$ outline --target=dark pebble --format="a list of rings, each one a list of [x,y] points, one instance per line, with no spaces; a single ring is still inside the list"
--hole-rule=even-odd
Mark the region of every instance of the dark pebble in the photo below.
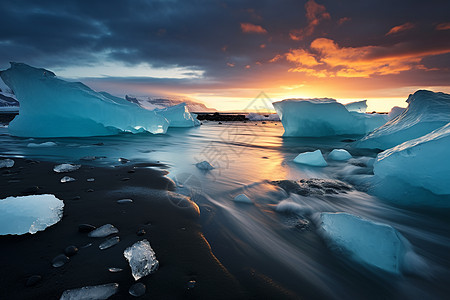
[[[141,230],[138,230],[136,234],[139,236],[142,236],[146,234],[146,231],[143,229],[139,229]]]
[[[38,193],[41,189],[39,186],[34,186],[30,187],[26,189],[21,193],[25,195],[30,195]]]
[[[222,122],[218,122],[219,125],[224,124]]]
[[[42,276],[38,275],[31,275],[33,276],[29,277],[26,283],[27,288],[28,287],[30,287],[34,286],[42,280]]]
[[[94,143],[93,145],[99,146],[103,146],[105,144],[102,142],[98,142],[100,143]]]
[[[73,200],[79,200],[82,198],[80,196],[76,196],[71,199]]]
[[[73,256],[78,253],[78,248],[76,246],[70,245],[72,246],[69,246],[64,249],[64,253],[68,256],[71,257],[69,256]]]
[[[69,258],[65,255],[63,254],[61,254],[57,256],[52,260],[52,266],[56,268],[60,267],[69,262]]]
[[[90,189],[86,190],[86,192],[94,192],[94,190],[93,189]]]
[[[78,231],[83,233],[87,233],[92,231],[96,229],[96,227],[92,225],[88,224],[80,224],[78,227]]]
[[[135,170],[129,170],[128,173],[135,173]]]
[[[122,178],[121,181],[127,181],[131,179],[127,177],[126,177],[124,178]]]
[[[146,291],[146,286],[142,283],[136,283],[132,285],[129,290],[129,294],[136,297],[139,297],[144,295]]]
[[[357,141],[354,139],[345,139],[341,140],[341,142],[351,143]]]
[[[190,290],[194,288],[196,284],[196,281],[195,280],[191,280],[189,281],[188,281],[187,285],[187,289]]]

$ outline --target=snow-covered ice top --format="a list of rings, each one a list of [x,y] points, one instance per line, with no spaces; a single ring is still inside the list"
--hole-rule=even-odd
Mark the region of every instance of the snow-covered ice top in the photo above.
[[[414,186],[423,188],[437,195],[450,195],[450,161],[449,157],[450,141],[450,122],[448,124],[428,134],[416,139],[408,141],[378,154],[377,158],[374,164],[374,172],[375,176],[389,180],[395,178]],[[430,206],[443,206],[450,207],[450,199],[445,200],[438,202],[426,199],[420,204]],[[402,185],[398,184],[396,188],[401,189]],[[440,199],[445,199],[441,196]]]
[[[321,233],[333,249],[344,249],[338,252],[348,253],[351,259],[366,265],[378,268],[391,273],[401,274],[404,265],[408,263],[407,258],[412,258],[415,256],[412,251],[409,242],[394,228],[386,224],[378,223],[368,220],[346,213],[321,213],[319,218]]]
[[[20,103],[20,114],[9,124],[10,133],[17,136],[38,137],[98,136],[116,134],[123,131],[135,133],[145,131],[153,133],[165,133],[169,125],[169,121],[163,116],[154,111],[148,111],[135,104],[121,98],[115,97],[106,93],[97,93],[85,85],[79,82],[68,82],[57,78],[53,72],[43,69],[36,68],[20,63],[12,63],[10,68],[0,72],[1,78],[14,92]]]
[[[37,195],[14,197],[10,197],[0,200],[0,235],[8,235],[6,234],[20,235],[28,233],[34,234],[38,231],[43,231],[48,227],[60,221],[62,217],[64,202],[53,195],[49,194],[44,194],[42,195]]]
[[[387,149],[400,144],[406,141],[420,137],[428,133],[445,125],[450,122],[450,94],[446,94],[441,92],[437,93],[425,90],[420,90],[409,96],[407,100],[408,106],[402,113],[379,128],[375,130],[358,142],[358,146],[364,148],[372,148]]]
[[[313,99],[289,99],[273,103],[285,130],[284,136],[292,136],[315,137],[329,136],[349,134],[365,134],[382,125],[387,121],[388,115],[358,113],[347,110],[345,106],[333,99],[327,98],[317,98]]]
[[[296,158],[295,157],[294,162],[301,164],[312,166],[321,167],[325,167],[328,165],[327,164],[323,157],[322,153],[319,149],[312,152],[306,152],[298,154]]]
[[[124,256],[128,261],[132,271],[132,275],[136,281],[143,277],[148,275],[154,272],[158,269],[159,263],[156,258],[154,250],[151,247],[149,242],[145,239],[135,243],[131,246],[125,249]]]
[[[361,113],[365,113],[367,109],[367,100],[361,100],[363,101],[350,102],[352,103],[345,104],[345,108],[349,111],[352,111]]]

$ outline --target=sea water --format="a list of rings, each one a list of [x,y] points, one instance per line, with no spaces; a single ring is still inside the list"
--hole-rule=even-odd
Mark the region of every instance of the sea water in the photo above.
[[[448,212],[395,206],[366,193],[368,182],[373,173],[372,162],[378,152],[352,148],[352,142],[360,136],[347,136],[320,138],[284,138],[281,122],[267,122],[229,123],[205,122],[201,127],[169,129],[166,135],[138,134],[123,134],[106,137],[34,139],[11,137],[7,128],[0,128],[0,156],[8,158],[20,157],[52,161],[58,163],[85,164],[108,167],[137,163],[159,163],[158,167],[169,171],[168,176],[177,183],[178,192],[188,196],[199,205],[201,211],[200,220],[204,234],[218,260],[245,286],[258,288],[254,282],[259,281],[305,298],[332,298],[365,299],[375,298],[404,299],[445,298],[450,291],[450,220]],[[345,212],[394,227],[411,243],[412,250],[426,263],[415,269],[413,260],[408,269],[400,275],[394,275],[356,263],[347,257],[345,251],[329,248],[318,232],[317,215],[323,212]],[[350,190],[331,194],[321,193],[320,187],[307,195],[289,194],[271,181],[306,179],[317,178],[331,181],[339,180],[351,186]],[[299,153],[312,151],[321,150],[329,166],[320,168],[296,164],[293,160]],[[334,161],[326,157],[334,149],[347,149],[354,157],[347,161]],[[215,168],[210,170],[198,169],[196,163],[208,161]],[[234,202],[234,198],[244,193],[253,204]],[[27,147],[29,143],[40,144],[54,142],[50,147]]]

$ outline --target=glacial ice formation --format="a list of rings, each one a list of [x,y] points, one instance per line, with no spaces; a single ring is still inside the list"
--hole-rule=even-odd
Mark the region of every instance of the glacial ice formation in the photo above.
[[[387,149],[393,147],[402,143],[422,136],[445,125],[450,122],[450,94],[440,93],[436,93],[424,90],[420,90],[409,96],[407,100],[408,106],[405,111],[382,126],[378,128],[363,138],[357,145],[362,148],[370,148]]]
[[[106,284],[94,286],[88,286],[76,289],[68,290],[64,291],[59,300],[80,300],[84,299],[95,300],[102,300],[107,299],[115,294],[119,291],[119,284],[115,283],[109,283],[111,284]]]
[[[350,134],[365,134],[384,124],[387,120],[387,115],[375,114],[368,114],[348,111],[345,106],[333,99],[325,98],[319,99],[289,99],[273,103],[285,130],[284,135],[285,136],[317,137]]]
[[[347,110],[351,112],[365,113],[367,109],[367,100],[361,100],[363,101],[358,101],[349,103],[344,105]]]
[[[333,149],[328,156],[328,159],[339,161],[343,161],[348,160],[352,158],[352,156],[347,150],[343,149]]]
[[[125,100],[105,93],[97,93],[85,85],[79,82],[68,82],[60,79],[51,71],[36,68],[20,63],[12,63],[10,68],[0,72],[1,78],[14,92],[20,103],[20,114],[10,123],[9,128],[11,134],[16,136],[37,137],[71,137],[112,135],[121,132],[138,132],[147,131],[153,133],[165,133],[169,124],[166,118],[154,111],[149,111]]]
[[[412,251],[409,242],[394,228],[386,224],[378,223],[368,220],[346,213],[321,213],[319,218],[321,233],[332,249],[345,254],[349,255],[351,259],[362,264],[378,268],[391,273],[400,274],[408,262],[407,260],[416,256]]]
[[[132,271],[132,275],[136,281],[143,277],[153,273],[158,269],[159,263],[156,258],[154,250],[151,247],[149,242],[145,239],[135,243],[131,246],[125,249],[124,256],[128,261]]]
[[[448,157],[450,146],[450,122],[448,124],[419,138],[408,141],[378,154],[377,158],[374,164],[374,171],[375,177],[382,180],[382,182],[391,182],[395,180],[399,182],[396,186],[397,192],[402,189],[409,190],[410,186],[422,188],[442,197],[422,197],[425,199],[413,201],[410,197],[406,197],[412,202],[406,204],[414,204],[441,207],[450,207],[450,161]],[[384,193],[382,198],[391,198],[388,194]],[[377,183],[385,186],[385,191],[388,187],[381,183]],[[392,198],[396,198],[393,194]]]
[[[169,107],[161,109],[157,109],[153,110],[158,114],[161,115],[167,119],[169,123],[169,127],[192,127],[200,125],[200,121],[196,118],[197,116],[196,114],[190,113],[187,107],[186,103],[181,103],[174,106]]]
[[[234,198],[235,203],[236,202],[249,204],[253,204],[253,202],[247,195],[243,194],[240,194],[238,195]]]
[[[294,162],[301,164],[318,167],[325,167],[328,165],[327,164],[323,157],[322,153],[319,149],[312,152],[308,152],[300,153],[294,160]]]
[[[28,233],[34,234],[39,231],[43,231],[48,227],[60,221],[62,217],[64,202],[53,195],[49,194],[45,194],[41,195],[37,195],[14,197],[10,197],[0,200],[0,235],[5,235],[9,234],[16,235],[20,235]]]
[[[401,114],[407,109],[403,107],[394,106],[390,111],[388,114],[389,120],[391,120],[395,118]]]
[[[201,161],[203,162],[199,162],[195,164],[197,168],[201,170],[205,170],[206,171],[215,169],[214,166],[213,166],[207,161]]]

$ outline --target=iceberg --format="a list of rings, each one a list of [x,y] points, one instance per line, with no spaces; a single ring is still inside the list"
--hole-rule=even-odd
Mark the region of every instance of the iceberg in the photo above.
[[[0,200],[0,235],[5,235],[9,234],[16,235],[20,235],[28,233],[34,234],[39,231],[43,231],[48,227],[60,221],[63,213],[64,202],[53,195],[49,194],[45,194],[41,195],[36,195],[16,197],[10,197]]]
[[[314,99],[289,99],[273,103],[285,130],[284,136],[317,137],[350,134],[354,134],[363,135],[386,123],[388,119],[388,115],[374,114],[366,114],[347,110],[345,106],[333,99],[326,98]]]
[[[345,107],[348,111],[361,113],[365,113],[367,109],[367,100],[361,100],[363,101],[350,102],[352,103],[345,104]]]
[[[181,103],[176,105],[169,107],[161,109],[155,109],[154,111],[160,115],[161,115],[167,119],[169,123],[169,127],[192,127],[200,125],[200,121],[196,118],[197,116],[196,114],[190,113],[186,104],[187,103]]]
[[[383,180],[377,184],[387,187],[382,182],[392,182],[394,179],[402,184],[396,184],[395,190],[408,190],[411,186],[421,188],[441,197],[422,197],[425,199],[420,199],[417,194],[412,197],[408,197],[406,204],[415,204],[440,207],[450,207],[450,161],[448,157],[450,145],[450,122],[448,124],[419,138],[408,141],[378,154],[377,158],[374,164],[374,174],[376,178]],[[396,198],[395,194],[383,193],[383,198]]]
[[[149,242],[145,239],[135,243],[131,246],[125,249],[124,256],[128,261],[132,271],[132,275],[136,281],[143,277],[153,273],[158,269],[159,263],[156,258],[154,250],[151,247]]]
[[[364,265],[374,267],[395,274],[401,274],[410,262],[416,262],[420,260],[413,252],[409,243],[396,229],[386,224],[378,223],[368,220],[346,213],[321,213],[319,217],[320,224],[320,232],[332,249],[350,256],[349,258]]]
[[[401,114],[407,109],[403,107],[394,106],[390,111],[388,114],[389,120],[391,120],[395,118]]]
[[[352,156],[347,150],[343,149],[333,149],[328,156],[329,159],[339,161],[343,161],[348,160],[352,158]]]
[[[10,123],[9,128],[11,134],[16,136],[31,137],[75,137],[112,135],[122,132],[130,132],[135,133],[145,131],[157,134],[166,132],[169,124],[166,118],[154,111],[148,111],[124,99],[104,93],[97,93],[85,85],[79,82],[68,82],[57,78],[53,72],[43,69],[35,68],[22,63],[12,63],[10,68],[0,72],[0,76],[3,80],[13,91],[20,103],[19,115]]]
[[[374,149],[376,148],[384,150],[395,146],[412,139],[418,138],[445,125],[450,122],[450,94],[440,93],[436,93],[425,90],[420,90],[409,96],[407,100],[408,106],[402,113],[382,126],[373,131],[358,142],[357,146],[361,148],[369,148]]]
[[[115,294],[119,291],[119,284],[115,283],[108,284],[93,286],[88,286],[76,289],[68,290],[64,291],[59,300],[80,300],[84,299],[95,300],[102,300],[107,299]]]
[[[324,159],[321,151],[319,149],[317,150],[312,152],[308,152],[300,153],[294,160],[294,162],[301,164],[312,166],[321,167],[325,167],[328,165]]]

